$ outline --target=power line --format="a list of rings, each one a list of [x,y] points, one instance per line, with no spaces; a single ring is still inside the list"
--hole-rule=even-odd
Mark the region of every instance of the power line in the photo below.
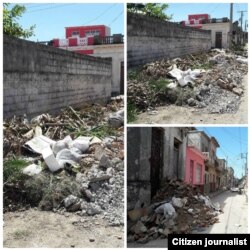
[[[71,3],[73,4],[66,4],[58,5],[57,3],[57,6],[54,6],[46,8],[38,9],[30,11],[25,12],[27,13],[32,13],[37,12],[44,11],[57,8],[68,6],[77,4],[75,3]]]
[[[101,13],[100,15],[93,19],[89,21],[84,24],[85,25],[97,20],[98,19],[105,14],[112,8],[118,4],[117,3],[113,4],[112,6],[110,6]]]
[[[37,8],[43,7],[47,7],[55,4],[51,3],[49,4],[24,4],[24,6],[28,9],[26,10]]]
[[[109,25],[109,26],[113,23],[123,14],[123,10],[122,10],[117,17],[113,19]]]
[[[215,11],[220,4],[220,3],[215,6],[215,8],[209,13],[211,14]]]

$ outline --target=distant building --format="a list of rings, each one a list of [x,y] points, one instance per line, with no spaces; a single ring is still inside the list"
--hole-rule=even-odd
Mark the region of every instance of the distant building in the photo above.
[[[205,157],[205,163],[204,184],[204,193],[208,193],[216,191],[216,185],[217,175],[218,177],[219,173],[218,165],[219,165],[216,154],[216,150],[219,145],[216,139],[213,137],[210,138],[204,131],[199,131],[195,130],[193,131],[189,131],[188,134],[188,146],[193,146],[197,148],[198,150],[202,152]]]
[[[81,26],[65,27],[65,39],[53,39],[52,46],[82,54],[98,57],[112,58],[112,95],[120,94],[124,94],[124,49],[123,34],[113,34],[111,37],[111,32],[110,28],[104,25],[96,25],[92,26]]]
[[[207,14],[191,14],[193,15],[188,15],[188,19],[187,21],[183,21],[180,23],[184,26],[188,26],[207,30],[211,30],[211,34],[212,48],[222,48],[226,49],[229,48],[230,42],[230,21],[227,17],[221,18],[212,18]],[[234,22],[233,25],[233,30],[231,35],[232,37],[232,41],[236,44],[240,44],[244,43],[246,35],[246,32],[243,32],[238,26],[238,22]]]

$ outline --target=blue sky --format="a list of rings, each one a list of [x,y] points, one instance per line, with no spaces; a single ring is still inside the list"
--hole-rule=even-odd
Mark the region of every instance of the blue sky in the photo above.
[[[166,11],[167,14],[173,14],[173,17],[172,21],[177,22],[185,20],[187,20],[189,14],[210,14],[211,18],[219,18],[226,17],[230,18],[230,4],[228,3],[181,3],[171,4],[170,2],[169,7]],[[239,20],[240,16],[240,12],[239,14],[238,11],[244,11],[248,10],[248,4],[246,3],[234,3],[233,6],[233,19],[234,21]],[[243,23],[243,29],[245,26],[245,22],[248,18],[248,13],[244,12]]]
[[[234,169],[236,177],[241,178],[243,173],[246,170],[242,168],[246,166],[245,165],[246,159],[241,159],[241,154],[244,154],[248,152],[248,129],[245,127],[197,127],[198,130],[203,130],[207,135],[215,137],[220,145],[220,148],[217,148],[217,154],[218,158],[228,159],[228,165]]]
[[[102,24],[111,27],[111,34],[118,33],[124,34],[124,4],[120,3],[108,3],[102,4],[98,3],[94,4],[82,3],[64,3],[60,4],[46,3],[43,4],[39,3],[29,3],[27,4],[23,4],[26,8],[25,14],[19,19],[19,23],[25,28],[27,28],[34,24],[36,25],[35,32],[35,36],[30,37],[28,40],[37,41],[48,41],[54,38],[65,38],[65,27],[71,26],[92,25],[97,25]]]

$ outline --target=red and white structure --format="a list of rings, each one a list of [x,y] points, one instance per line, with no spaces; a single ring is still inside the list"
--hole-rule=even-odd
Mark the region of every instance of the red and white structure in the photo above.
[[[111,34],[110,28],[104,25],[95,25],[93,26],[83,26],[67,27],[65,28],[66,34],[66,38],[64,39],[53,39],[53,46],[56,47],[60,47],[62,48],[69,47],[84,46],[82,47],[94,45],[94,37],[97,37],[102,38],[110,36]],[[79,53],[86,54],[94,54],[93,50],[89,49],[85,49],[87,50],[83,50],[79,51]]]
[[[182,23],[183,26],[187,26],[197,28],[202,28],[202,24],[210,19],[210,15],[206,14],[191,14],[193,15],[188,15],[188,20],[182,22]]]

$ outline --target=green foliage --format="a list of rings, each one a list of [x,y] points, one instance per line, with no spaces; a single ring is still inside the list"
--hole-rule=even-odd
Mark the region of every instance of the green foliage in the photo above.
[[[28,166],[29,162],[26,161],[26,160],[18,158],[14,158],[4,161],[3,166],[3,176],[4,182],[15,182],[21,180],[24,176],[21,171],[24,167]]]
[[[127,107],[127,117],[128,123],[130,123],[134,121],[135,121],[138,111],[137,112],[136,105],[130,100],[128,100]]]
[[[33,35],[34,33],[35,25],[30,26],[28,29],[23,29],[18,23],[18,19],[24,14],[26,10],[25,6],[19,5],[20,4],[16,4],[11,8],[9,8],[9,4],[8,3],[4,3],[3,6],[3,32],[4,34],[20,38],[27,38]]]
[[[169,84],[169,80],[165,79],[160,79],[158,80],[150,80],[149,83],[150,88],[154,91],[158,92],[166,89],[167,85]]]
[[[145,4],[127,4],[127,8],[129,12],[135,13],[139,13],[156,18],[163,20],[171,20],[172,18],[173,17],[166,14],[165,13],[166,9],[168,8],[168,4],[154,3],[149,3]]]

